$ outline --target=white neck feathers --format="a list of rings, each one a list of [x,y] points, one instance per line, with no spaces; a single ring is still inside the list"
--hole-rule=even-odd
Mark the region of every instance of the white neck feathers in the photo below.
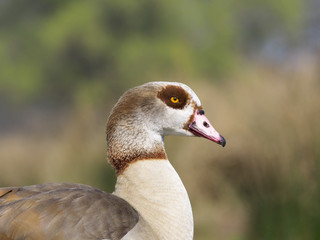
[[[168,160],[165,159],[161,160],[158,159],[154,160],[140,160],[131,164],[123,173],[118,175],[116,186],[114,194],[126,200],[139,212],[140,216],[139,223],[122,239],[171,239],[184,240],[193,239],[193,219],[191,205],[185,188],[180,178]]]

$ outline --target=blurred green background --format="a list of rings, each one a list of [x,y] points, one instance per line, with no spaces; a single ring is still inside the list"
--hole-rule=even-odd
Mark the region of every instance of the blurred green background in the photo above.
[[[24,185],[48,182],[75,182],[89,184],[109,191],[113,190],[115,175],[105,159],[105,123],[110,110],[121,94],[129,88],[150,81],[179,81],[188,84],[199,96],[209,118],[215,127],[227,139],[227,147],[223,148],[203,139],[193,138],[167,137],[166,145],[169,158],[184,182],[191,199],[195,221],[195,240],[246,240],[256,239],[271,240],[307,240],[320,239],[320,24],[320,0],[237,0],[168,1],[144,0],[136,1],[122,0],[69,1],[50,0],[44,1],[0,0],[0,186]]]

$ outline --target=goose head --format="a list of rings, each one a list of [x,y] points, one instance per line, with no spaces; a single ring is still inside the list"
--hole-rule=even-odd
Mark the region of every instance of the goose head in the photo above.
[[[163,143],[163,137],[169,135],[192,136],[196,136],[205,138],[221,145],[224,147],[226,143],[225,139],[216,131],[206,117],[200,101],[194,91],[185,84],[174,82],[150,82],[145,84],[131,89],[124,93],[112,110],[107,123],[107,131],[108,157],[112,165],[118,170],[123,168],[122,163],[126,167],[128,162],[135,160],[151,158],[166,158]]]

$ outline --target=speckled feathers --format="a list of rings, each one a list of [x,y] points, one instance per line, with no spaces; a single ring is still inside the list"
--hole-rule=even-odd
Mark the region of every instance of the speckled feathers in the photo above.
[[[124,93],[112,110],[106,128],[108,148],[108,157],[109,161],[115,169],[117,173],[123,172],[129,164],[135,161],[143,159],[166,159],[163,143],[163,136],[171,134],[174,135],[182,135],[191,136],[192,134],[185,127],[190,120],[195,110],[201,107],[200,101],[191,89],[185,85],[180,83],[162,82],[151,82],[138,87],[133,88]],[[176,103],[170,101],[171,97],[175,97],[180,100]]]

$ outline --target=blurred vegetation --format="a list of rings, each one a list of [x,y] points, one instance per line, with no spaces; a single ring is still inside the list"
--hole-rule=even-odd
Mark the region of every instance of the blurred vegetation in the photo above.
[[[0,10],[0,79],[1,95],[5,98],[19,103],[36,101],[70,102],[88,93],[90,99],[95,97],[100,100],[109,89],[111,97],[116,97],[127,88],[154,78],[167,78],[171,76],[201,76],[212,80],[212,75],[220,75],[232,72],[240,62],[243,49],[249,51],[262,44],[266,37],[277,31],[293,35],[302,27],[302,0],[262,1],[237,1],[233,0],[223,1],[150,1],[146,0],[134,1],[72,1],[62,1],[52,0],[46,1],[2,0]]]
[[[195,221],[195,239],[252,240],[258,239],[269,240],[320,239],[320,126],[319,96],[320,86],[320,36],[319,32],[320,6],[316,0],[285,0],[169,1],[117,1],[1,0],[0,5],[0,161],[1,167],[0,186],[33,184],[45,182],[78,182],[92,185],[108,191],[114,190],[115,174],[105,161],[105,122],[110,109],[124,91],[131,87],[152,80],[183,81],[195,90],[215,127],[228,141],[225,149],[202,139],[189,139],[170,137],[166,140],[168,155],[185,183],[193,205]]]

